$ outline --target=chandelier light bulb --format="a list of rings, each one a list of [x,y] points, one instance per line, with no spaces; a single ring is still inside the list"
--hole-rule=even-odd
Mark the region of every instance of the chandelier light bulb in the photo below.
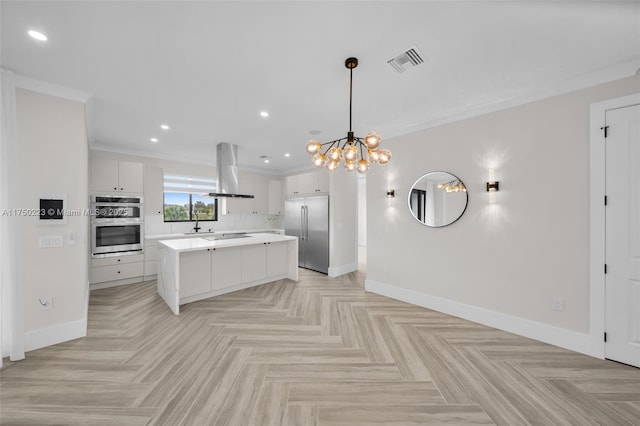
[[[371,132],[365,136],[365,145],[370,149],[375,149],[380,145],[382,141],[381,137],[377,132],[373,131],[374,132]]]
[[[318,153],[316,154],[315,154],[312,160],[313,164],[317,167],[320,168],[324,166],[326,161],[326,158],[324,154]]]
[[[392,156],[391,152],[386,149],[382,149],[377,151],[379,156],[377,162],[382,165],[386,164],[391,160]]]
[[[369,149],[367,152],[370,163],[377,163],[379,160],[379,151],[374,149]]]
[[[345,168],[348,172],[352,172],[356,170],[357,166],[355,162],[353,161],[345,161]]]
[[[352,144],[349,144],[344,148],[343,153],[345,161],[354,161],[357,159],[358,155],[358,151],[357,147]]]
[[[326,167],[329,172],[333,172],[337,169],[339,165],[339,161],[335,160],[330,160],[326,162]]]
[[[357,170],[358,172],[363,174],[367,172],[368,171],[370,166],[369,162],[365,159],[362,159],[357,162]]]
[[[306,148],[307,152],[311,155],[317,154],[321,149],[321,143],[315,140],[311,140],[307,143]]]
[[[330,160],[334,160],[338,162],[342,159],[343,154],[342,150],[338,147],[333,147],[328,150],[326,155]]]

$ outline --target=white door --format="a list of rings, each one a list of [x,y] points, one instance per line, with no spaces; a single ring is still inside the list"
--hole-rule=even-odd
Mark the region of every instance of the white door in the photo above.
[[[607,136],[606,141],[606,194],[607,198],[606,215],[606,304],[606,331],[605,358],[640,367],[640,105],[606,111]]]

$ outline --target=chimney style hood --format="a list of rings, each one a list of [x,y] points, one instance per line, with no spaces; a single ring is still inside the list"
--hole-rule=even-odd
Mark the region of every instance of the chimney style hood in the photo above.
[[[230,144],[225,142],[217,143],[216,154],[216,165],[217,187],[217,192],[207,194],[211,197],[242,198],[254,198],[254,195],[244,194],[240,194],[238,190],[238,178],[237,155],[238,149],[237,145]]]

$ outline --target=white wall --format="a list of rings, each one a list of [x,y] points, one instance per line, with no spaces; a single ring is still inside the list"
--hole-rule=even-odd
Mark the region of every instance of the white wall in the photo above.
[[[329,276],[337,276],[357,270],[357,257],[358,223],[357,216],[358,212],[357,181],[357,172],[347,172],[343,167],[339,167],[330,177],[329,221],[330,225],[329,245],[330,249],[329,268]],[[322,172],[330,173],[323,170]]]
[[[24,315],[25,349],[29,350],[86,335],[86,320],[88,288],[89,217],[82,211],[88,209],[88,152],[83,103],[22,89],[16,89],[17,137],[19,147],[19,174],[12,183],[20,187],[23,208],[38,209],[40,196],[48,194],[66,194],[67,209],[79,212],[80,216],[68,216],[65,225],[40,225],[36,216],[21,217],[21,250]],[[63,247],[51,248],[39,248],[39,236],[63,236]],[[53,297],[53,309],[46,311],[41,310],[39,297]],[[70,234],[75,234],[76,245],[70,245]]]
[[[368,246],[367,289],[473,319],[557,344],[565,337],[580,339],[589,329],[589,107],[591,103],[640,91],[640,77],[628,78],[387,140],[383,143],[395,155],[385,171],[375,167],[369,172],[367,186]],[[428,171],[448,171],[459,177],[468,188],[469,204],[465,215],[451,226],[436,229],[423,226],[413,219],[407,207],[408,192],[414,181]],[[490,204],[485,188],[490,169],[495,169],[495,176],[501,185],[494,204]],[[564,298],[564,312],[551,310],[552,297]],[[396,198],[387,201],[385,194],[387,187],[396,189]],[[578,347],[577,343],[568,342],[564,345]]]
[[[172,161],[147,157],[128,155],[96,150],[90,150],[90,158],[106,158],[139,162],[144,164],[145,235],[151,235],[181,233],[191,231],[195,224],[182,222],[165,223],[163,219],[162,208],[163,173],[183,174],[204,177],[216,178],[215,166]],[[205,230],[211,228],[216,231],[223,230],[244,230],[274,228],[281,228],[281,215],[249,214],[232,214],[222,215],[219,210],[219,221],[201,221],[200,226]],[[239,181],[250,175],[256,175],[266,179],[281,179],[270,175],[263,175],[241,171],[239,175]]]

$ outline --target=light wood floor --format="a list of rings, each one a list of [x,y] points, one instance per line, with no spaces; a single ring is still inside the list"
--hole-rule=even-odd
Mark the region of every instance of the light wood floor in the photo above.
[[[121,425],[269,425],[488,424],[513,425],[640,425],[640,369],[588,357],[487,327],[364,292],[360,274],[334,279],[302,269],[299,284],[286,280],[186,305],[179,316],[174,316],[155,293],[155,281],[91,292],[88,337],[28,353],[25,361],[5,364],[0,380],[0,417],[2,424]]]

